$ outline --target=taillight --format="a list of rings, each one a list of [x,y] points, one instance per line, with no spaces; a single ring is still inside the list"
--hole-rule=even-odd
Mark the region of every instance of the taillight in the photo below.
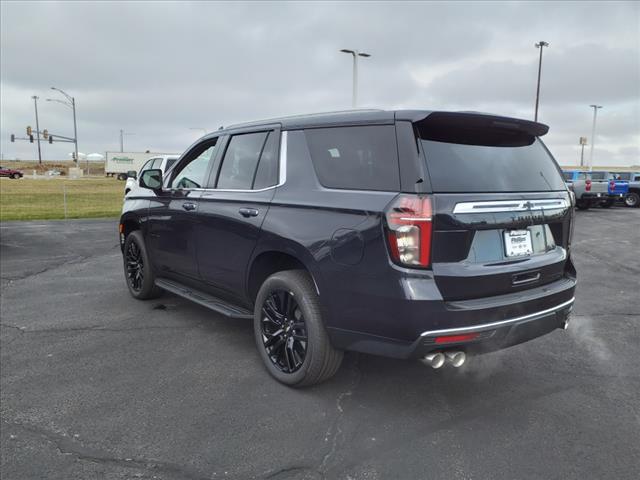
[[[609,184],[609,188],[611,192],[615,191],[615,181],[610,181]]]
[[[586,180],[585,185],[585,189],[586,191],[590,191],[591,190],[591,186],[592,184],[591,180]]]
[[[432,216],[432,197],[424,195],[416,195],[400,194],[391,204],[386,211],[387,234],[391,256],[394,261],[400,264],[408,266],[429,267],[431,258]]]

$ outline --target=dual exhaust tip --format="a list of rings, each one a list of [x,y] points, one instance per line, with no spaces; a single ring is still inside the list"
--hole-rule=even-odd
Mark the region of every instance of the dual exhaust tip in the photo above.
[[[462,351],[446,351],[444,352],[434,352],[427,355],[422,359],[423,362],[435,369],[441,368],[448,361],[453,367],[458,368],[464,364],[466,360],[466,354]]]

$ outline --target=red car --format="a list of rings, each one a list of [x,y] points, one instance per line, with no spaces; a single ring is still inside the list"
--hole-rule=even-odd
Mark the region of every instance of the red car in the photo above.
[[[8,177],[14,179],[22,178],[24,174],[20,171],[0,166],[0,177]]]

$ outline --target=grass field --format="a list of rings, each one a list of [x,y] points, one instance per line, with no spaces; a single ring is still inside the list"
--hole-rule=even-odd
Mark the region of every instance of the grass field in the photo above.
[[[2,165],[8,168],[20,170],[26,175],[31,175],[34,170],[40,175],[49,170],[56,169],[66,174],[68,168],[76,166],[74,162],[65,160],[55,161],[43,161],[41,165],[36,161],[27,161],[3,160]],[[96,175],[100,176],[104,175],[105,166],[105,162],[93,162],[89,162],[89,171],[90,175]],[[81,160],[79,166],[86,174],[87,162]]]
[[[113,178],[92,178],[72,180],[56,178],[48,179],[33,179],[25,178],[18,180],[0,178],[0,221],[17,220],[83,218],[117,217],[121,212],[124,194],[124,183]],[[65,213],[65,191],[66,193],[66,216]]]

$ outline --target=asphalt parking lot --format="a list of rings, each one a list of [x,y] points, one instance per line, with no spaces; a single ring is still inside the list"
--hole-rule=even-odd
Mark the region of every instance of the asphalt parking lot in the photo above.
[[[556,332],[512,349],[472,359],[462,371],[446,368],[436,371],[417,363],[348,353],[339,374],[326,384],[298,391],[278,384],[265,372],[254,346],[250,322],[229,320],[172,295],[144,303],[130,298],[123,279],[115,220],[2,223],[0,361],[2,479],[121,479],[320,478],[355,479],[638,478],[640,462],[640,209],[616,208],[577,212],[573,257],[579,274],[575,311],[569,330]]]

